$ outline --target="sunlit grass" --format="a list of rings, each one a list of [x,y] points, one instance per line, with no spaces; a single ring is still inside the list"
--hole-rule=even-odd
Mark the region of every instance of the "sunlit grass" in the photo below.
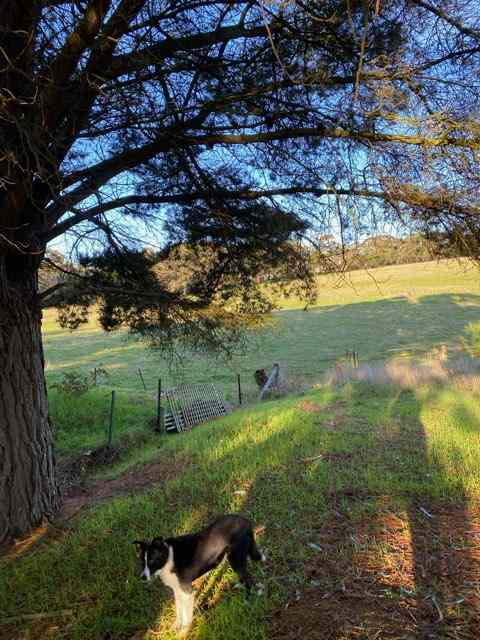
[[[94,640],[107,637],[172,639],[173,608],[170,593],[159,584],[147,591],[139,580],[131,540],[187,532],[201,527],[219,512],[240,511],[267,528],[261,540],[270,558],[267,572],[262,566],[252,566],[256,579],[266,585],[266,594],[247,603],[242,591],[233,588],[236,577],[223,567],[216,576],[201,583],[199,597],[205,607],[196,613],[191,640],[233,639],[260,640],[268,637],[269,614],[290,593],[305,584],[304,565],[316,552],[308,545],[334,509],[342,511],[353,523],[378,509],[379,501],[387,498],[402,511],[411,500],[421,500],[425,506],[440,499],[458,503],[479,498],[480,457],[478,396],[468,392],[454,393],[434,385],[413,391],[386,385],[350,384],[339,390],[325,389],[241,411],[178,436],[160,437],[162,457],[184,456],[192,462],[167,484],[154,486],[149,493],[117,498],[76,519],[63,536],[1,567],[0,617],[73,609],[73,616],[53,620],[60,637]],[[33,639],[47,636],[45,628],[20,619],[14,631]],[[382,546],[371,550],[382,560]],[[132,457],[128,464],[138,463],[141,458]],[[10,638],[16,637],[9,626]]]
[[[237,402],[237,373],[241,373],[244,401],[254,399],[257,393],[253,375],[256,368],[266,368],[269,372],[274,362],[280,362],[282,374],[298,389],[310,386],[348,350],[356,349],[362,362],[421,354],[444,344],[478,353],[480,329],[480,281],[477,270],[465,262],[445,261],[380,268],[369,272],[357,271],[347,275],[343,282],[335,276],[322,276],[318,278],[319,297],[315,306],[303,312],[304,303],[294,298],[280,301],[281,310],[273,314],[274,322],[263,335],[253,338],[249,350],[227,364],[197,355],[186,358],[184,370],[171,371],[165,359],[134,340],[125,331],[105,333],[100,330],[92,314],[88,325],[73,333],[60,329],[55,321],[55,311],[49,310],[44,313],[44,336],[48,381],[57,382],[65,371],[74,369],[87,373],[98,367],[104,368],[111,374],[106,386],[139,392],[144,388],[137,369],[141,368],[149,391],[155,394],[158,378],[162,378],[164,387],[183,381],[215,382],[230,402]]]
[[[428,457],[432,466],[440,478],[449,478],[448,482],[455,486],[459,486],[468,494],[480,492],[480,480],[478,451],[480,451],[480,394],[467,393],[457,389],[442,389],[434,393],[424,390],[421,417],[425,429]]]
[[[123,444],[121,461],[97,471],[96,478],[111,478],[156,459],[184,456],[191,463],[166,484],[154,485],[149,493],[118,498],[95,508],[70,523],[64,533],[29,552],[0,566],[0,622],[10,616],[20,618],[12,625],[0,625],[0,638],[52,637],[85,640],[162,638],[172,640],[173,607],[170,593],[159,584],[146,591],[138,579],[131,540],[187,532],[203,526],[214,514],[239,510],[267,528],[261,543],[266,546],[270,560],[267,571],[254,565],[255,578],[266,585],[266,594],[247,603],[242,591],[232,588],[237,578],[224,567],[199,586],[202,609],[196,613],[191,640],[233,639],[262,640],[269,637],[270,613],[306,582],[304,567],[316,552],[309,546],[318,530],[338,509],[352,524],[376,515],[385,500],[406,515],[412,502],[446,500],[460,504],[480,498],[480,406],[478,393],[440,385],[400,388],[394,385],[346,384],[342,389],[322,388],[305,395],[253,406],[184,434],[169,436],[152,433],[150,422],[155,415],[155,392],[159,376],[166,385],[179,380],[171,375],[165,362],[123,333],[104,334],[93,320],[74,334],[57,327],[52,311],[46,312],[44,325],[48,382],[59,381],[64,370],[76,369],[86,373],[101,365],[111,374],[106,384],[74,399],[50,388],[50,407],[60,458],[105,444],[112,387],[118,390],[113,443]],[[279,361],[285,373],[311,385],[347,349],[357,349],[362,362],[424,352],[444,344],[478,355],[480,330],[480,289],[477,271],[463,271],[457,264],[431,263],[351,273],[352,286],[332,288],[333,279],[321,277],[318,306],[304,313],[296,300],[283,301],[283,311],[275,314],[277,322],[249,353],[227,366],[196,357],[188,362],[186,379],[216,382],[230,400],[236,400],[236,372],[241,372],[246,396],[254,397],[253,371]],[[369,551],[380,561],[388,562],[388,555],[380,542]],[[23,614],[47,613],[51,616],[33,623],[21,618]],[[149,390],[144,391],[137,369],[141,367]]]
[[[71,455],[106,444],[110,420],[111,392],[105,388],[93,388],[86,393],[79,395],[66,394],[51,388],[49,395],[50,405],[50,415],[55,428],[55,436],[56,448],[60,456]],[[114,444],[125,443],[125,437],[133,438],[140,435],[146,437],[154,419],[156,409],[154,398],[145,393],[127,394],[124,390],[116,391],[114,419],[112,432]]]

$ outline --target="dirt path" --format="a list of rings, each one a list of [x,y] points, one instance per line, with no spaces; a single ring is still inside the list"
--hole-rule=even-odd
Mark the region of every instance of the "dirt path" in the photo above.
[[[84,508],[96,503],[122,495],[127,495],[141,491],[145,491],[156,485],[164,484],[179,475],[192,461],[185,456],[178,455],[174,457],[166,457],[144,465],[136,466],[116,478],[109,480],[86,481],[69,487],[64,494],[64,501],[62,509],[57,519],[61,521],[68,520]]]
[[[55,538],[61,538],[68,529],[68,522],[84,509],[117,496],[134,494],[151,489],[156,486],[163,485],[183,472],[187,466],[193,464],[193,460],[187,456],[177,455],[158,459],[148,464],[136,466],[116,478],[109,480],[91,480],[87,479],[70,481],[68,485],[63,492],[64,500],[61,510],[52,522],[46,522],[31,533],[28,537],[19,539],[12,545],[0,549],[0,555],[3,560],[12,560],[33,550],[41,543],[45,543]]]

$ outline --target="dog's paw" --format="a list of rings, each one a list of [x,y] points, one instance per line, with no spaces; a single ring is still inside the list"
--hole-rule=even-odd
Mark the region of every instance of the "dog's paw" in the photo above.
[[[174,628],[176,634],[179,638],[183,638],[187,635],[190,628],[190,625],[184,625],[180,623],[175,623]]]

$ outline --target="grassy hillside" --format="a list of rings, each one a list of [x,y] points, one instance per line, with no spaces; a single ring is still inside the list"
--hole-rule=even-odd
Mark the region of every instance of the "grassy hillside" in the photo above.
[[[240,511],[266,527],[260,543],[268,553],[268,565],[251,567],[257,582],[264,584],[265,594],[246,601],[233,573],[224,566],[198,584],[198,608],[189,638],[193,640],[295,640],[299,637],[344,640],[414,637],[477,640],[480,615],[478,600],[480,545],[480,418],[478,386],[424,385],[405,390],[393,385],[350,383],[339,389],[328,387],[247,408],[183,434],[172,436],[154,434],[147,426],[153,416],[156,379],[161,375],[165,383],[176,381],[163,362],[123,333],[103,334],[93,320],[74,335],[60,329],[49,311],[44,325],[49,382],[54,383],[66,371],[104,366],[111,375],[107,383],[76,398],[50,390],[50,408],[56,429],[57,449],[61,458],[92,448],[105,441],[111,387],[118,389],[115,440],[124,451],[121,460],[90,475],[82,491],[67,500],[65,518],[39,530],[0,559],[0,640],[59,638],[67,640],[172,640],[173,605],[169,592],[158,583],[148,590],[141,583],[131,540],[192,531],[220,512]],[[480,346],[480,289],[477,271],[464,271],[456,262],[381,268],[368,274],[356,272],[338,289],[330,278],[319,278],[319,304],[305,313],[294,300],[283,301],[273,331],[253,342],[251,351],[227,368],[197,357],[189,363],[188,379],[216,381],[232,399],[235,394],[235,372],[242,371],[245,385],[255,369],[278,360],[291,376],[313,382],[347,349],[356,348],[362,361],[419,354],[443,345],[477,354]],[[142,367],[149,389],[143,392],[137,368]]]
[[[236,577],[223,567],[200,584],[192,640],[257,640],[301,637],[352,640],[386,637],[424,637],[429,628],[436,638],[476,639],[478,569],[480,476],[480,407],[478,395],[429,386],[413,391],[357,384],[337,390],[325,389],[244,410],[179,436],[159,436],[147,455],[157,460],[157,475],[148,493],[135,492],[80,512],[79,516],[50,530],[33,550],[21,545],[0,562],[0,638],[137,639],[172,640],[173,605],[169,594],[159,583],[147,591],[138,579],[132,539],[186,532],[201,526],[218,512],[241,511],[267,528],[260,541],[270,557],[266,567],[251,567],[257,581],[265,585],[265,595],[247,602],[242,591],[232,588]]]
[[[274,324],[261,336],[252,337],[250,351],[228,365],[197,356],[187,359],[185,371],[175,374],[169,370],[166,362],[123,332],[106,334],[99,329],[92,316],[90,323],[73,334],[58,327],[53,310],[45,313],[44,328],[47,374],[50,382],[59,381],[62,373],[69,370],[90,371],[99,365],[108,370],[110,377],[107,386],[139,393],[143,388],[137,369],[142,368],[149,392],[153,398],[159,376],[167,386],[180,381],[211,381],[217,383],[230,401],[236,401],[236,374],[241,372],[245,396],[254,398],[256,391],[252,373],[261,366],[269,370],[274,362],[279,362],[285,375],[297,386],[314,382],[348,350],[357,349],[362,361],[421,354],[443,344],[479,351],[480,345],[480,280],[478,270],[465,263],[443,261],[381,268],[365,272],[351,272],[343,282],[336,277],[323,276],[318,279],[319,296],[317,305],[305,312],[297,299],[281,300],[282,310],[274,314]]]

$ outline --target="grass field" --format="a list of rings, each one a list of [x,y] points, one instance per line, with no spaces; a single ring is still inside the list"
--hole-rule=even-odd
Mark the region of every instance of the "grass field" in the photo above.
[[[124,332],[106,334],[97,327],[93,316],[88,325],[73,333],[58,328],[53,310],[45,312],[44,333],[48,381],[53,382],[60,380],[63,372],[73,370],[88,372],[99,366],[103,367],[111,374],[106,386],[131,392],[144,390],[137,370],[141,368],[152,400],[160,376],[165,387],[181,381],[211,381],[219,385],[229,401],[236,402],[236,374],[241,373],[246,399],[256,396],[253,372],[258,368],[271,369],[273,362],[280,362],[283,373],[298,388],[311,385],[348,350],[356,349],[362,362],[422,354],[440,345],[480,352],[480,281],[478,269],[465,263],[443,261],[381,268],[368,272],[352,272],[342,282],[335,277],[322,276],[318,280],[319,295],[317,305],[304,312],[300,300],[281,300],[281,310],[274,314],[275,323],[264,335],[253,338],[247,353],[228,364],[197,356],[187,360],[184,371],[170,372],[166,362],[139,342],[133,340]]]
[[[394,384],[346,383],[342,387],[324,386],[300,395],[253,405],[187,433],[171,436],[155,434],[149,427],[155,408],[153,398],[157,376],[176,381],[154,355],[122,334],[104,335],[93,322],[72,335],[58,328],[51,313],[46,314],[45,333],[49,382],[54,383],[64,371],[106,367],[112,375],[107,383],[76,398],[50,388],[50,410],[56,429],[57,452],[62,461],[105,442],[111,387],[117,388],[115,443],[123,453],[117,462],[89,472],[79,493],[68,496],[62,517],[12,548],[0,561],[0,640],[174,640],[171,594],[158,583],[146,590],[139,579],[132,540],[192,531],[220,512],[241,511],[266,528],[260,543],[267,551],[268,563],[251,567],[256,581],[264,584],[265,594],[247,601],[232,572],[224,565],[198,584],[197,609],[189,640],[298,640],[360,640],[401,639],[477,640],[480,621],[480,385],[467,388],[446,382],[402,388]],[[480,345],[480,290],[477,271],[465,271],[456,264],[443,263],[389,268],[351,275],[353,285],[331,290],[328,278],[321,278],[318,306],[304,313],[289,299],[275,316],[278,326],[230,368],[199,359],[190,364],[190,380],[214,380],[232,397],[236,370],[248,377],[258,367],[277,361],[293,375],[312,383],[349,347],[358,350],[363,361],[422,354],[442,345],[476,354]],[[142,390],[137,368],[141,366],[150,389]]]
[[[189,638],[196,640],[250,640],[312,638],[347,640],[412,637],[475,640],[479,618],[478,602],[480,535],[480,407],[478,395],[431,386],[412,390],[357,384],[337,390],[328,388],[247,409],[178,436],[156,436],[156,453],[150,441],[150,454],[158,463],[158,477],[148,493],[135,493],[92,506],[71,521],[59,522],[41,539],[28,541],[0,560],[0,636],[2,640],[57,638],[77,640],[172,639],[173,604],[169,593],[159,583],[147,591],[138,578],[132,540],[189,531],[206,523],[215,513],[239,510],[267,528],[260,541],[269,557],[267,565],[251,567],[257,581],[265,585],[265,594],[246,601],[243,591],[232,588],[236,578],[224,566],[198,585],[198,609]],[[146,466],[136,468],[139,474],[146,473]]]

